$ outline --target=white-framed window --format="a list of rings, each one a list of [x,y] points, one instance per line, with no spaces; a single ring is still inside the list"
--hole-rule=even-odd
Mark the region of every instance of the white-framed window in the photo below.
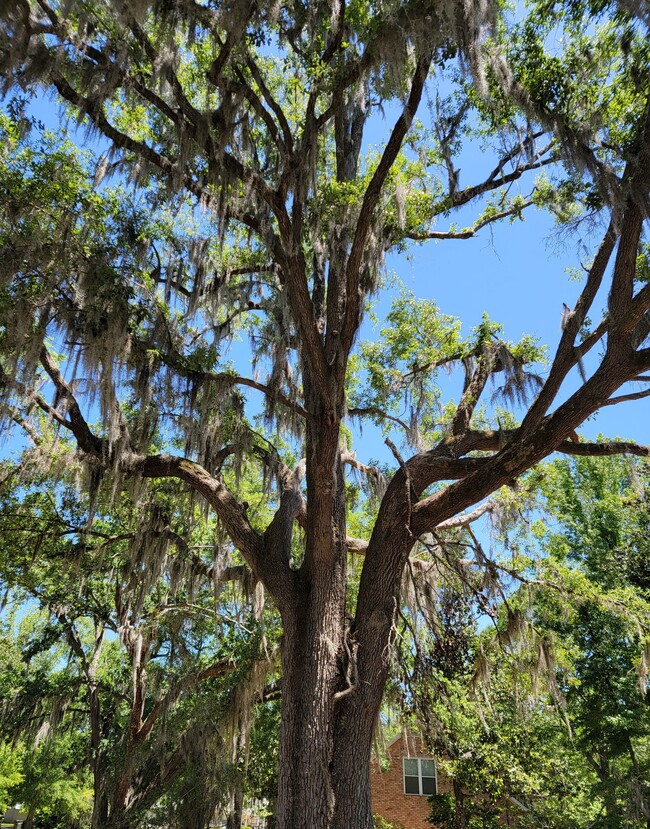
[[[412,795],[429,796],[437,793],[437,786],[435,762],[432,758],[403,758],[404,793],[408,795]]]

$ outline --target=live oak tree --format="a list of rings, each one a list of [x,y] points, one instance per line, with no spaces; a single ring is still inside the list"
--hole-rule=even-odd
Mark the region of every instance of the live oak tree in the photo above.
[[[487,497],[554,451],[600,455],[648,451],[631,443],[580,443],[574,430],[600,407],[647,395],[629,382],[647,382],[650,287],[641,239],[647,212],[650,169],[650,114],[647,72],[648,17],[644,6],[625,2],[535,3],[529,19],[510,20],[497,4],[382,2],[260,4],[256,2],[69,2],[20,0],[2,3],[0,36],[5,90],[49,90],[89,132],[89,151],[101,154],[93,184],[86,161],[67,147],[26,144],[27,113],[15,102],[16,123],[6,129],[2,231],[2,383],[6,417],[33,431],[32,414],[38,408],[74,437],[93,493],[105,481],[116,491],[141,479],[176,477],[217,515],[222,529],[274,602],[282,619],[282,710],[277,817],[279,827],[370,828],[369,754],[387,675],[402,572],[420,542],[491,509]],[[561,339],[543,381],[528,370],[538,354],[531,341],[509,344],[487,318],[468,341],[432,304],[413,304],[416,315],[374,352],[356,355],[355,344],[386,253],[415,241],[469,238],[490,223],[520,215],[533,204],[550,206],[564,222],[577,218],[581,207],[601,227],[602,239],[585,271],[579,299],[564,315]],[[388,485],[349,451],[345,421],[349,415],[382,423],[403,439],[405,458],[390,437],[396,464]],[[274,517],[259,529],[223,474],[236,459],[263,465],[274,487]],[[347,535],[347,468],[356,468],[378,487],[369,541]],[[459,154],[473,135],[491,147],[486,175],[474,182],[460,181]],[[507,403],[535,395],[519,422],[491,412],[483,392],[496,375]],[[437,370],[458,364],[466,377],[458,402],[443,407],[434,386]],[[236,329],[250,334],[254,371],[237,370],[225,361],[225,344]],[[262,396],[255,408],[276,433],[275,446],[252,427],[245,394]],[[468,227],[437,229],[436,219],[473,205],[476,213]],[[364,555],[358,589],[347,597],[348,554]],[[391,125],[378,150],[369,149],[381,110]],[[347,384],[360,364],[369,382],[366,390]],[[399,417],[398,401],[406,399],[414,417]],[[544,167],[556,180],[527,178]],[[528,188],[513,197],[508,187],[517,181]]]

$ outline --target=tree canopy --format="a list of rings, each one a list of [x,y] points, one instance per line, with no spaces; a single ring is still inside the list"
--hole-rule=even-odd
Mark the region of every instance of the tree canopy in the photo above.
[[[413,559],[444,559],[444,539],[495,507],[490,497],[555,451],[578,456],[649,452],[631,441],[583,441],[575,430],[601,407],[647,396],[650,320],[647,250],[642,238],[648,211],[650,131],[646,8],[623,2],[537,2],[516,14],[498,3],[357,2],[268,4],[179,1],[149,2],[22,0],[0,6],[0,51],[4,91],[14,97],[3,121],[0,329],[3,417],[22,427],[33,443],[26,469],[63,472],[78,464],[79,486],[88,493],[88,534],[101,504],[129,499],[140,518],[151,514],[160,479],[181,482],[173,507],[185,512],[184,533],[191,533],[197,498],[218,522],[216,532],[269,595],[282,620],[282,712],[277,817],[279,827],[368,828],[371,821],[368,767],[373,731],[389,672],[403,573]],[[512,343],[488,316],[469,337],[434,302],[398,296],[379,343],[358,344],[360,326],[381,280],[384,257],[416,243],[468,239],[488,225],[521,215],[533,207],[549,208],[568,229],[589,221],[598,234],[576,303],[564,312],[560,342],[544,369],[538,345],[530,337]],[[47,91],[88,136],[83,147],[37,129],[24,96]],[[382,424],[395,462],[384,471],[356,457],[347,421],[350,417]],[[160,532],[172,524],[169,510],[153,533],[141,532],[132,572],[159,573]],[[461,181],[459,157],[473,141],[481,143],[488,166],[475,181]],[[240,481],[257,468],[267,487],[264,511],[251,504]],[[363,522],[349,517],[355,502],[349,472],[361,473],[367,485]],[[444,368],[459,369],[458,399],[444,399],[437,377]],[[227,353],[235,335],[249,341],[247,360]],[[436,567],[421,568],[423,589],[435,592]],[[452,224],[460,209],[475,211],[466,227]],[[349,578],[349,556],[361,556],[359,577]],[[500,387],[500,402],[487,399],[490,378]],[[381,112],[383,134],[376,148],[370,143]],[[365,529],[360,538],[347,531],[354,522]]]

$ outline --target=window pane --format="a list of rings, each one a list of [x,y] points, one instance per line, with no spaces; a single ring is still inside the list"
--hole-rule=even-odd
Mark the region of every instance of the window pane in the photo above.
[[[435,777],[426,777],[422,776],[422,795],[431,795],[436,794],[436,782]]]
[[[404,774],[410,776],[418,777],[418,759],[406,759],[406,757],[403,761],[404,767]]]
[[[405,793],[418,795],[420,794],[419,787],[419,782],[418,777],[405,776]]]
[[[433,760],[427,759],[420,760],[422,777],[435,777],[435,765]]]

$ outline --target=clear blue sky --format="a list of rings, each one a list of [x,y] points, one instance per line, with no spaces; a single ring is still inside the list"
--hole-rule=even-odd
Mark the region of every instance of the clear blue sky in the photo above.
[[[545,212],[532,208],[525,213],[525,221],[506,222],[484,228],[473,239],[433,241],[413,246],[408,255],[388,256],[387,267],[417,296],[434,298],[443,312],[461,318],[465,335],[480,322],[483,312],[504,325],[504,338],[515,341],[526,333],[532,333],[548,346],[550,355],[559,339],[563,302],[572,307],[582,284],[571,280],[565,271],[589,260],[599,240],[596,234],[589,240],[577,236],[559,238],[552,219]],[[598,433],[634,439],[641,443],[650,443],[650,399],[606,408],[580,429],[591,439]],[[463,157],[460,186],[478,183],[490,167],[491,158],[483,158],[479,148],[471,148]],[[375,429],[365,427],[357,446],[360,457],[386,458],[383,440]],[[33,113],[52,128],[61,126],[60,111],[50,100],[39,98],[33,105]],[[439,229],[445,229],[447,221],[468,226],[480,208],[470,206],[462,215],[440,220]],[[391,114],[389,110],[384,119],[376,117],[371,133],[379,142],[391,126]],[[385,294],[374,308],[381,317],[389,308],[391,295]],[[598,299],[592,316],[593,320],[606,301],[604,296]],[[362,337],[373,337],[372,325],[365,323]],[[532,179],[526,179],[521,191],[528,193]],[[240,355],[235,355],[241,368]],[[80,140],[84,130],[78,130]]]

